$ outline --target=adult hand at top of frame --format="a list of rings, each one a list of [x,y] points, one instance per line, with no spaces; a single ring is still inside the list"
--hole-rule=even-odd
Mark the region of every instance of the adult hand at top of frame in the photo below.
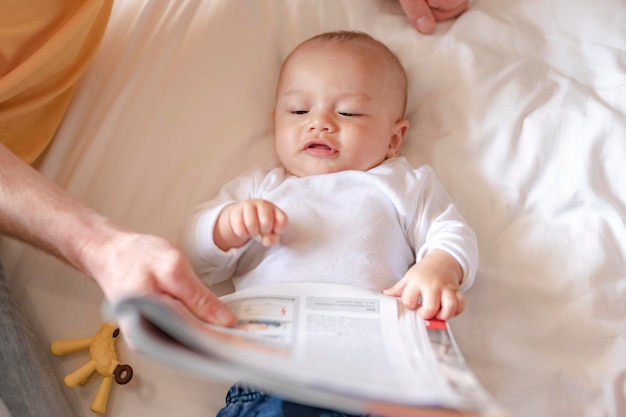
[[[436,24],[434,23],[452,19],[457,17],[467,10],[469,4],[469,0],[399,0],[401,6],[405,14],[416,30],[423,34],[429,34],[433,32]]]

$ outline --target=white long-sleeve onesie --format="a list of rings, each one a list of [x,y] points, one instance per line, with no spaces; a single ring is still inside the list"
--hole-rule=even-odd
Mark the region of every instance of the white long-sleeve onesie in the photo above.
[[[475,235],[458,212],[431,168],[426,165],[414,170],[403,156],[390,159],[368,171],[348,171],[303,177],[290,176],[283,168],[255,172],[235,179],[224,186],[216,198],[198,207],[183,231],[181,243],[187,252],[197,273],[209,285],[232,277],[236,290],[279,282],[328,282],[346,284],[379,291],[389,287],[403,277],[407,270],[430,250],[437,248],[450,253],[460,264],[464,273],[461,289],[465,290],[473,284],[478,262],[478,249]],[[247,199],[263,199],[273,202],[288,215],[288,226],[278,245],[267,249],[253,239],[241,248],[222,251],[213,242],[213,232],[219,212],[228,204]]]

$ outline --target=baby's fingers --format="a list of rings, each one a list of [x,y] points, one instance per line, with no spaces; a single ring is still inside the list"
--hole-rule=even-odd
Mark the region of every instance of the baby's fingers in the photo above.
[[[424,291],[422,294],[422,304],[417,310],[420,316],[426,320],[434,318],[440,310],[441,306],[440,296],[439,291]]]
[[[251,235],[248,230],[247,220],[250,216],[249,209],[245,204],[234,204],[227,207],[228,211],[228,221],[233,232],[236,237],[245,241],[251,237]]]
[[[394,297],[400,297],[402,294],[407,282],[407,280],[403,278],[399,281],[398,281],[391,287],[387,289],[383,290],[383,294]]]
[[[441,298],[441,308],[438,314],[437,313],[437,318],[441,320],[447,320],[452,318],[460,314],[464,310],[465,304],[465,298],[462,292],[457,289],[446,288],[442,291]]]
[[[258,234],[260,242],[266,247],[272,246],[278,244],[280,240],[280,236],[285,230],[287,226],[287,217],[285,213],[273,204],[265,201],[264,204],[260,204],[257,206],[258,228]]]
[[[274,210],[274,222],[272,232],[278,235],[284,233],[287,227],[288,223],[288,219],[286,214],[279,208],[275,207]]]
[[[271,234],[273,232],[275,220],[275,211],[279,210],[272,204],[268,202],[261,202],[256,206],[258,222],[258,227],[257,234],[263,236]]]
[[[270,234],[268,235],[260,236],[258,240],[259,240],[262,245],[267,248],[276,245],[280,242],[280,236],[276,234]]]
[[[424,306],[425,299],[427,294],[421,290],[420,286],[415,283],[416,282],[409,281],[404,289],[402,293],[401,299],[403,304],[410,309],[416,309],[421,310]]]

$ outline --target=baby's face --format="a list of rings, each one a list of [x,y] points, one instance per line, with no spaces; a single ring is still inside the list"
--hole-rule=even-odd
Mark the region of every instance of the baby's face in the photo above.
[[[301,46],[290,58],[283,70],[278,84],[275,114],[275,143],[277,155],[285,168],[293,175],[304,176],[336,172],[346,170],[367,170],[378,165],[387,158],[398,155],[400,146],[409,122],[402,119],[403,92],[393,87],[376,55],[371,53],[367,48],[344,43],[326,42],[318,42]]]

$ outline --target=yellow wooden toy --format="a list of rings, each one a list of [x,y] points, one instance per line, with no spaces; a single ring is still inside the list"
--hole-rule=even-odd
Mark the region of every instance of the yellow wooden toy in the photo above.
[[[128,365],[123,365],[118,361],[114,345],[119,332],[118,327],[110,323],[104,323],[93,338],[85,338],[71,339],[52,341],[51,350],[54,355],[59,356],[80,350],[89,348],[90,361],[65,377],[64,382],[68,387],[72,388],[79,384],[83,385],[95,370],[103,377],[102,381],[90,408],[95,413],[104,414],[113,379],[120,385],[126,384],[131,380],[133,373],[132,368]]]

